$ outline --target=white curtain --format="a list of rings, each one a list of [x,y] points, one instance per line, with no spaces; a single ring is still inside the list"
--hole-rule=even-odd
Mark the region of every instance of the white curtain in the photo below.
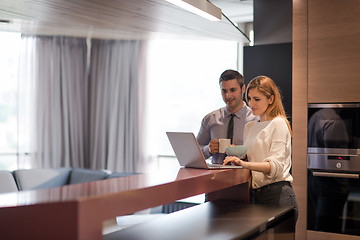
[[[86,39],[66,37],[23,36],[23,44],[19,88],[19,116],[20,120],[19,129],[19,139],[23,139],[18,151],[30,153],[20,159],[20,166],[35,167],[54,167],[65,166],[133,172],[138,170],[143,158],[143,133],[145,78],[145,41],[109,40],[91,40],[91,57],[89,58]]]
[[[87,47],[85,39],[67,37],[23,36],[23,44],[19,82],[19,134],[24,143],[19,146],[29,153],[30,167],[57,167],[62,166],[85,167],[85,160],[87,132],[87,91],[88,87],[86,75]]]
[[[136,40],[101,40],[93,39],[91,43],[90,75],[89,128],[89,163],[91,168],[103,168],[115,171],[123,171],[132,172],[137,170],[143,159],[142,148],[143,150],[142,121],[144,118],[143,99],[144,101],[145,75],[145,42]]]
[[[28,153],[34,152],[34,140],[30,137],[35,135],[35,114],[34,110],[35,102],[35,80],[35,55],[34,50],[35,42],[35,38],[29,37],[22,37],[19,64],[18,89],[18,157],[18,161],[17,165],[19,169],[30,168],[33,166],[37,166],[36,162],[32,156],[33,154],[28,155]]]

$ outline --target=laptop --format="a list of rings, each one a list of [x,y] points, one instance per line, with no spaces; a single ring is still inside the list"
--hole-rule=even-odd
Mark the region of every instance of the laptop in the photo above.
[[[192,132],[166,132],[168,138],[177,158],[180,165],[186,167],[192,168],[207,169],[219,169],[240,168],[244,168],[241,166],[228,165],[216,164],[211,164],[206,162],[197,140]]]

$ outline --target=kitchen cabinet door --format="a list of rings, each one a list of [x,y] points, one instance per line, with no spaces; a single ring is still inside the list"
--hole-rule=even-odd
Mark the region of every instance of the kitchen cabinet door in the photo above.
[[[360,65],[360,1],[356,0],[337,1],[319,0],[309,0],[308,17],[308,103],[331,102],[360,102],[360,77],[359,79]]]

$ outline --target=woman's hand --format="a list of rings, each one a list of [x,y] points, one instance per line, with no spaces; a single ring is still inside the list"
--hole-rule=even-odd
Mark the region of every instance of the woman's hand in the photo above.
[[[224,160],[224,161],[223,165],[227,165],[227,163],[232,163],[237,166],[244,166],[244,161],[237,157],[233,156],[227,156]]]

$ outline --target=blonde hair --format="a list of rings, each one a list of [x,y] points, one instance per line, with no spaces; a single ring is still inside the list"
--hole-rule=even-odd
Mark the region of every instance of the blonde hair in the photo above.
[[[269,99],[272,96],[274,96],[274,101],[270,104],[265,112],[265,114],[268,120],[271,120],[277,117],[282,117],[285,121],[289,129],[290,133],[291,134],[292,134],[291,127],[289,122],[286,116],[282,102],[280,93],[274,81],[270,78],[266,76],[258,76],[251,80],[246,89],[245,93],[245,97],[248,103],[249,100],[248,93],[250,89],[255,88],[263,94]]]

